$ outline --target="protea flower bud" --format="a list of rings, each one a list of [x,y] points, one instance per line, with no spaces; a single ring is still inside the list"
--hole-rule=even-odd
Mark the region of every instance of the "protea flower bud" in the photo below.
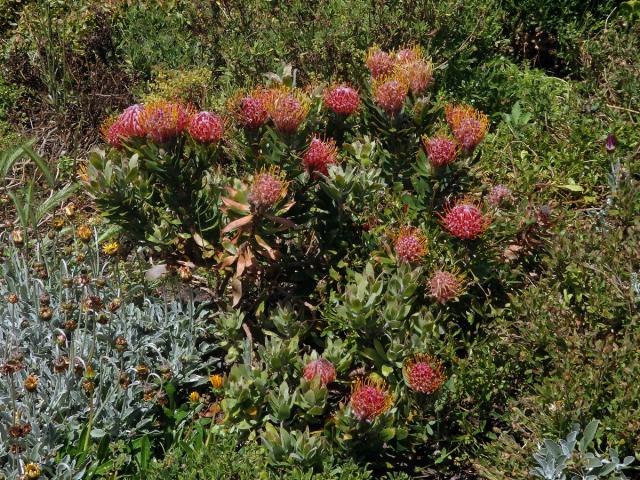
[[[455,141],[446,137],[437,137],[429,138],[425,136],[422,139],[423,145],[430,163],[433,167],[438,168],[451,164],[457,157],[459,147]]]
[[[369,49],[366,59],[366,63],[374,80],[386,76],[392,72],[395,65],[395,60],[390,54],[374,46]]]
[[[193,113],[191,108],[182,105],[178,103],[174,103],[161,100],[145,106],[141,117],[142,125],[151,139],[158,143],[163,143],[182,134],[189,127]]]
[[[409,86],[406,78],[397,74],[380,78],[374,81],[372,86],[375,102],[392,118],[401,111],[406,97],[408,93]]]
[[[394,250],[399,261],[403,263],[414,263],[419,261],[427,254],[427,239],[420,229],[412,227],[402,227],[395,236],[394,243]]]
[[[203,143],[216,143],[220,141],[224,132],[224,121],[217,115],[215,113],[203,111],[196,114],[193,117],[188,128],[189,134],[196,140]]]
[[[315,378],[319,378],[322,386],[325,386],[335,381],[336,373],[334,366],[331,362],[323,358],[319,358],[308,363],[304,368],[303,375],[306,380],[311,381]]]
[[[337,152],[335,142],[334,140],[330,139],[323,141],[318,137],[314,136],[311,141],[307,150],[303,156],[303,165],[308,172],[319,172],[324,175],[328,175],[328,166],[337,163]]]
[[[502,184],[497,185],[493,186],[488,196],[488,203],[494,207],[498,207],[512,200],[512,194],[511,190]]]
[[[406,360],[403,369],[403,376],[408,386],[413,390],[420,393],[431,394],[437,391],[443,384],[445,380],[444,370],[440,361],[424,354],[417,354]]]
[[[471,201],[463,200],[458,201],[453,207],[447,207],[444,216],[439,215],[445,229],[454,236],[464,240],[469,240],[474,239],[481,235],[487,229],[491,222],[490,218],[484,215],[480,208]]]
[[[462,292],[462,276],[446,271],[436,271],[429,280],[429,293],[438,303],[443,304],[456,297]]]
[[[263,89],[257,89],[246,96],[238,95],[230,103],[229,108],[233,113],[234,117],[244,128],[251,129],[256,129],[262,126],[268,120],[268,113],[265,105],[265,101],[268,97],[267,95],[268,91]]]
[[[357,90],[347,85],[336,85],[324,91],[323,99],[324,105],[338,115],[348,116],[355,112],[359,108],[360,100]]]
[[[284,87],[270,89],[265,95],[265,107],[277,130],[282,133],[289,134],[295,133],[306,118],[310,107],[309,100],[300,92]]]
[[[252,206],[257,209],[265,209],[273,206],[286,195],[287,189],[287,183],[283,180],[281,176],[277,171],[272,169],[268,171],[264,171],[256,175],[251,186],[251,192],[249,196],[249,200]]]
[[[374,420],[390,409],[393,403],[393,397],[384,381],[378,378],[368,378],[365,380],[359,379],[353,384],[350,400],[350,405],[355,417],[362,421],[366,421],[370,422]]]
[[[445,108],[446,119],[455,137],[464,151],[471,152],[484,138],[487,132],[489,123],[489,119],[487,115],[467,105],[458,105],[454,106],[448,105]]]

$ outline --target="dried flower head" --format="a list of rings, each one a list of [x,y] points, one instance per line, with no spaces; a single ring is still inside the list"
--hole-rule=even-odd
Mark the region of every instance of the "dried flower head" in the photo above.
[[[403,376],[408,386],[413,390],[420,393],[431,394],[439,390],[444,383],[445,379],[444,370],[440,361],[426,354],[417,354],[406,360],[403,367]]]
[[[128,346],[128,342],[127,341],[124,337],[120,335],[115,338],[114,343],[114,347],[117,351],[121,353],[125,351]]]
[[[464,151],[469,152],[473,150],[484,138],[487,132],[489,124],[489,119],[487,115],[467,105],[447,105],[445,108],[446,119],[456,139]]]
[[[24,244],[24,239],[22,230],[18,229],[13,229],[10,235],[11,239],[15,246],[19,248],[23,246]]]
[[[498,207],[513,200],[513,196],[511,190],[502,184],[498,184],[493,186],[488,196],[488,203],[493,206]]]
[[[200,142],[207,143],[217,143],[222,139],[225,129],[224,122],[221,117],[211,112],[204,111],[195,114],[191,120],[188,130],[191,137]]]
[[[89,311],[98,312],[104,308],[104,303],[100,297],[96,295],[89,295],[86,299],[84,303],[84,310]]]
[[[45,321],[50,321],[53,315],[53,310],[49,307],[48,306],[44,306],[39,309],[39,316],[40,320]]]
[[[265,107],[277,130],[282,133],[289,134],[296,132],[306,118],[310,108],[310,101],[301,91],[288,88],[288,87],[281,86],[265,91],[264,100]]]
[[[322,140],[318,137],[314,136],[311,141],[308,148],[303,156],[303,165],[308,172],[318,172],[327,175],[329,165],[337,164],[337,151],[335,141],[332,139]]]
[[[76,234],[81,241],[86,242],[84,243],[89,242],[91,238],[93,233],[92,228],[85,224],[81,224],[76,230]]]
[[[64,226],[64,222],[65,224],[64,218],[60,216],[54,216],[51,222],[52,227],[56,230],[58,231],[62,229]]]
[[[393,71],[395,64],[395,60],[392,55],[382,50],[378,46],[373,46],[368,50],[366,58],[366,63],[374,80],[388,75]]]
[[[339,115],[347,116],[353,114],[358,108],[360,104],[360,98],[356,89],[344,84],[337,84],[325,90],[323,96],[324,105],[335,113]]]
[[[36,391],[39,383],[39,379],[34,373],[28,375],[25,379],[24,384],[23,384],[26,391],[32,393]]]
[[[252,206],[257,209],[265,209],[273,206],[286,195],[288,186],[287,182],[282,178],[282,174],[273,169],[263,171],[255,175],[251,187],[251,192],[249,196],[249,200]]]
[[[481,235],[489,226],[491,222],[490,217],[483,214],[482,210],[472,201],[463,199],[457,201],[452,207],[450,206],[445,209],[445,214],[439,216],[445,229],[454,236],[464,240],[469,240],[474,239]]]
[[[163,143],[180,135],[189,127],[193,113],[192,108],[181,104],[160,100],[145,106],[141,119],[142,125],[151,139],[156,142]]]
[[[136,366],[135,370],[136,372],[136,378],[139,380],[144,380],[149,376],[150,372],[149,368],[145,365],[143,364],[139,364],[141,365]]]
[[[122,304],[122,299],[118,297],[115,297],[109,304],[107,308],[109,312],[114,313],[119,310]]]
[[[41,474],[41,469],[39,465],[34,463],[27,463],[24,468],[24,470],[26,477],[30,480],[36,480],[40,478]]]
[[[306,380],[311,381],[315,378],[319,378],[321,385],[325,386],[335,381],[336,375],[335,368],[331,362],[323,358],[319,358],[311,361],[303,368],[303,375]]]
[[[193,274],[191,269],[190,267],[186,265],[181,265],[177,270],[178,276],[182,282],[186,283],[190,282],[193,278]]]
[[[461,293],[463,284],[463,277],[459,274],[447,271],[436,271],[429,280],[429,294],[439,303],[443,304],[457,297]]]
[[[401,228],[394,236],[394,250],[399,261],[403,263],[414,263],[420,261],[426,254],[428,250],[427,245],[427,238],[421,230],[414,227],[406,226]]]
[[[355,417],[362,421],[366,421],[371,422],[383,414],[390,409],[393,403],[393,397],[384,381],[378,378],[372,378],[370,377],[365,380],[359,379],[353,384],[350,399],[350,405]]]
[[[209,379],[212,386],[215,390],[222,388],[224,384],[224,377],[218,374],[213,374],[215,375],[210,375]]]
[[[395,72],[394,74],[378,78],[373,82],[372,87],[374,99],[377,104],[391,117],[396,116],[401,111],[409,90],[409,85],[406,77],[399,72]]]
[[[457,156],[459,148],[456,142],[449,138],[442,136],[434,137],[430,138],[424,135],[422,138],[423,145],[430,163],[433,167],[438,168],[448,165],[454,162]]]
[[[19,299],[16,293],[11,293],[7,296],[7,300],[9,304],[17,304],[19,300]]]
[[[68,370],[70,363],[69,358],[63,355],[58,357],[54,360],[53,365],[54,372],[59,373],[63,373],[67,370]]]

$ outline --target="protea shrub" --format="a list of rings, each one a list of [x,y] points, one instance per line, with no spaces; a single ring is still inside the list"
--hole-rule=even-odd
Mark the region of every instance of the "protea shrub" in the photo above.
[[[329,165],[337,164],[337,151],[335,141],[331,139],[323,140],[314,135],[306,151],[303,156],[303,164],[306,170],[311,173],[318,172],[324,175],[327,175]]]
[[[255,209],[260,210],[268,209],[273,206],[286,195],[288,186],[286,181],[283,179],[282,174],[275,169],[269,169],[261,172],[255,175],[251,187],[249,198],[250,203]]]
[[[324,105],[329,109],[338,115],[347,116],[356,112],[360,104],[360,98],[357,90],[345,84],[337,84],[325,90],[323,96]]]
[[[394,243],[394,248],[397,259],[401,263],[413,263],[418,262],[427,254],[427,239],[423,232],[418,228],[406,226],[408,227],[403,227],[395,234]]]
[[[471,200],[461,199],[451,206],[446,207],[444,215],[439,215],[443,226],[451,235],[464,240],[471,240],[480,236],[489,226],[491,222],[490,217],[484,214],[479,206]]]
[[[351,409],[354,415],[358,420],[363,421],[372,422],[390,409],[393,404],[394,399],[385,382],[378,378],[370,378],[356,380],[352,387],[352,392],[350,398],[350,403]]]
[[[315,378],[319,378],[321,385],[325,386],[335,381],[336,375],[335,368],[331,362],[323,358],[319,358],[311,361],[304,367],[303,376],[306,380],[311,381]]]
[[[463,277],[459,274],[447,271],[438,270],[431,276],[428,282],[429,288],[429,295],[439,303],[444,304],[453,299],[459,296],[462,291],[463,285]]]
[[[447,166],[454,162],[458,154],[459,147],[455,140],[449,138],[444,136],[431,137],[423,136],[422,142],[429,161],[432,166],[436,168]]]
[[[403,368],[403,376],[407,385],[413,390],[419,393],[428,394],[432,394],[441,388],[445,380],[444,369],[440,361],[426,354],[416,354],[405,361]]]
[[[190,125],[193,113],[192,108],[178,103],[161,100],[145,106],[141,118],[143,128],[147,131],[147,135],[154,141],[158,143],[164,143],[182,134]]]
[[[489,123],[489,119],[487,115],[467,105],[447,105],[445,108],[446,119],[455,137],[465,152],[471,152],[484,138],[487,132]]]
[[[295,133],[306,118],[309,111],[310,105],[309,99],[300,91],[281,86],[281,87],[271,89],[265,93],[265,107],[277,130],[285,134],[290,134]]]
[[[193,116],[189,125],[188,131],[192,138],[203,143],[216,143],[220,141],[224,132],[224,122],[221,117],[211,112],[204,111],[198,113]]]
[[[372,85],[374,99],[377,104],[385,111],[388,116],[393,117],[397,115],[401,111],[409,90],[409,84],[405,76],[397,72],[394,74],[376,79]]]
[[[390,54],[382,50],[378,46],[373,46],[368,50],[366,58],[366,63],[373,79],[378,79],[391,74],[396,64],[394,57]]]

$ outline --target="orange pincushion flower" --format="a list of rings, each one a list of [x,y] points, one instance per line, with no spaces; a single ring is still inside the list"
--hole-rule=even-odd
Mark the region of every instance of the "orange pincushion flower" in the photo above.
[[[415,94],[420,94],[427,88],[431,81],[433,76],[433,67],[430,61],[426,60],[420,46],[413,46],[399,50],[396,54],[396,70],[400,71],[407,81],[411,92]]]
[[[420,261],[426,254],[428,250],[427,245],[427,238],[421,230],[415,227],[405,226],[400,229],[396,234],[394,240],[394,250],[399,261],[403,263],[414,263]]]
[[[396,71],[395,73],[389,76],[379,78],[374,81],[372,85],[373,95],[376,103],[392,118],[401,111],[409,90],[409,84],[406,77],[400,72]]]
[[[267,91],[263,88],[258,88],[245,95],[241,92],[238,92],[228,105],[229,109],[232,113],[237,122],[245,128],[250,129],[256,129],[262,126],[268,120],[268,113],[265,104],[268,96]]]
[[[267,91],[264,96],[264,105],[277,130],[283,133],[290,134],[295,132],[305,120],[310,108],[310,101],[300,90],[294,90],[284,86],[281,86]]]
[[[183,133],[189,126],[194,112],[192,107],[177,103],[160,100],[145,106],[141,119],[141,123],[150,138],[156,142],[163,143]]]
[[[314,136],[311,141],[307,150],[303,156],[303,165],[308,172],[319,172],[327,176],[329,165],[337,164],[337,151],[335,141],[332,139],[322,140],[318,137]]]
[[[445,108],[446,119],[455,137],[465,152],[471,152],[484,138],[487,132],[489,124],[489,119],[487,115],[467,105],[454,105],[456,106],[447,105]]]
[[[406,360],[403,369],[403,376],[406,382],[412,390],[420,393],[431,394],[440,389],[446,379],[442,363],[438,360],[426,354],[417,354]]]
[[[354,414],[359,420],[371,422],[389,410],[393,404],[394,399],[385,382],[378,378],[370,378],[364,379],[359,379],[353,384],[350,399],[350,405]]]
[[[377,79],[387,75],[393,71],[395,64],[395,60],[392,55],[382,50],[378,46],[373,46],[368,50],[366,58],[366,63],[373,79]]]

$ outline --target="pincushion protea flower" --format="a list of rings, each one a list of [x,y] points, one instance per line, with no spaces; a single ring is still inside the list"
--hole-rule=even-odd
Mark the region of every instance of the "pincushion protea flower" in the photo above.
[[[472,151],[484,138],[488,130],[489,120],[487,115],[467,105],[458,105],[454,106],[448,105],[445,108],[446,119],[455,137],[459,143],[466,152]]]
[[[396,72],[395,74],[377,79],[373,82],[372,88],[375,101],[390,117],[397,115],[401,110],[409,89],[409,85],[406,77]]]
[[[306,380],[311,381],[315,378],[319,378],[322,386],[324,386],[335,381],[336,373],[333,364],[329,361],[323,358],[310,361],[304,368],[303,371],[303,375]]]
[[[144,107],[139,104],[135,104],[126,108],[120,115],[111,117],[105,121],[101,127],[101,133],[106,142],[113,147],[118,148],[122,147],[122,142],[134,138],[144,138],[147,132],[142,123]]]
[[[400,229],[395,236],[394,241],[394,250],[399,261],[403,263],[412,263],[420,261],[427,252],[427,239],[421,230],[414,227],[409,227],[407,226]]]
[[[328,166],[337,163],[337,152],[335,142],[334,140],[330,139],[324,141],[315,135],[311,141],[308,148],[303,156],[303,165],[308,172],[319,172],[324,175],[328,175]]]
[[[408,386],[413,390],[420,393],[431,394],[437,391],[443,384],[445,380],[444,370],[441,362],[426,354],[417,354],[406,360],[403,369],[403,376]]]
[[[405,77],[409,83],[409,87],[412,93],[417,94],[422,93],[427,87],[432,80],[433,72],[433,68],[431,62],[426,59],[420,46],[412,46],[400,50],[395,54],[396,62],[395,69],[401,72]]]
[[[238,94],[230,101],[229,110],[233,112],[233,115],[237,122],[241,124],[244,128],[251,129],[256,129],[262,126],[268,120],[268,113],[264,103],[267,98],[267,90],[260,88],[254,90],[247,95]]]
[[[503,204],[512,200],[512,193],[510,189],[505,186],[501,184],[498,184],[493,186],[488,196],[488,201],[491,206],[497,207]]]
[[[366,421],[371,422],[383,414],[390,409],[393,403],[393,396],[389,391],[385,382],[378,378],[372,378],[370,377],[365,380],[359,379],[353,384],[350,399],[350,405],[355,417],[362,421]]]
[[[281,199],[285,196],[288,188],[287,182],[283,179],[281,174],[275,169],[271,169],[260,172],[254,178],[251,187],[251,192],[249,196],[249,200],[252,206],[257,209],[265,209],[273,206]]]
[[[442,136],[434,137],[430,138],[424,135],[422,138],[423,145],[430,163],[433,167],[438,168],[451,164],[456,159],[459,148],[456,142],[449,138]]]
[[[463,278],[461,275],[447,271],[438,270],[434,273],[429,280],[429,293],[438,303],[443,304],[456,297],[462,292]]]
[[[203,143],[216,143],[222,138],[224,131],[224,123],[221,117],[211,112],[204,111],[198,113],[193,116],[189,125],[188,131],[192,138]]]
[[[376,46],[372,46],[367,52],[366,63],[374,80],[388,75],[393,71],[395,64],[395,60],[392,55],[382,50]]]
[[[481,235],[489,226],[491,222],[490,217],[484,215],[481,209],[472,201],[463,199],[458,201],[451,207],[446,207],[444,215],[439,215],[445,229],[454,236],[464,240],[469,240],[474,239]]]
[[[358,91],[348,85],[340,84],[339,85],[335,85],[325,90],[323,96],[323,101],[325,106],[337,114],[347,116],[352,114],[358,109],[360,102]]]
[[[294,133],[305,120],[309,111],[310,105],[309,99],[299,91],[291,89],[287,87],[282,86],[267,91],[264,96],[265,107],[277,130],[283,133],[288,134]]]
[[[177,103],[160,100],[145,106],[141,116],[141,121],[143,128],[147,131],[147,135],[154,141],[159,143],[163,143],[183,133],[189,126],[193,115],[193,111],[191,107]]]

